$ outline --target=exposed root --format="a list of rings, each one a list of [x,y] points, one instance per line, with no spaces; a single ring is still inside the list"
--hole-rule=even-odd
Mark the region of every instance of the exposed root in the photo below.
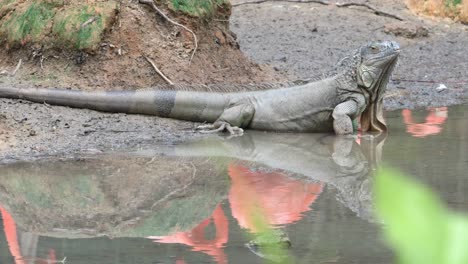
[[[273,1],[278,2],[282,2],[301,3],[316,3],[324,5],[330,5],[330,2],[326,1],[318,0],[275,0],[259,0],[255,1],[245,2],[242,3],[232,4],[232,6],[238,6],[252,4],[259,4],[261,3]]]
[[[20,59],[16,67],[12,73],[11,72],[11,76],[15,76],[20,67],[21,67],[22,63],[22,59]]]
[[[153,61],[149,58],[145,56],[145,58],[152,66],[157,73],[170,85],[174,85],[174,83],[160,71]]]
[[[139,0],[139,3],[148,5],[153,8],[153,10],[163,17],[165,19],[171,23],[175,25],[184,29],[192,34],[194,39],[194,49],[191,56],[189,63],[191,63],[195,54],[195,53],[198,48],[198,42],[196,34],[191,30],[185,26],[175,21],[170,18],[165,14],[154,4],[153,0]]]
[[[384,16],[396,19],[402,21],[404,20],[399,16],[382,11],[366,3],[349,2],[347,3],[331,3],[327,1],[321,0],[256,0],[258,1],[245,2],[231,5],[234,6],[238,6],[252,4],[259,4],[267,2],[280,2],[301,3],[315,3],[325,5],[334,5],[337,7],[341,7],[358,6],[365,7],[373,11],[376,15],[380,16]]]
[[[389,17],[392,18],[402,21],[404,20],[404,19],[396,15],[392,14],[379,10],[376,8],[366,3],[349,2],[347,3],[338,3],[334,4],[338,7],[339,7],[360,6],[365,7],[373,11],[376,15]]]

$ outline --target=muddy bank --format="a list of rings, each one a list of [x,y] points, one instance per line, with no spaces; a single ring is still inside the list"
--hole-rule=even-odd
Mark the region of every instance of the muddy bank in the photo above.
[[[75,109],[31,103],[27,101],[0,99],[0,159],[3,163],[18,160],[29,160],[51,155],[57,155],[64,158],[71,157],[76,153],[84,154],[127,149],[135,149],[144,144],[152,144],[159,142],[170,144],[184,139],[197,137],[202,135],[193,132],[194,123],[141,115],[112,114],[83,109]]]

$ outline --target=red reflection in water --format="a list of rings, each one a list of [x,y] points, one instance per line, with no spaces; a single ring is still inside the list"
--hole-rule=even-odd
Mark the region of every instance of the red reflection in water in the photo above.
[[[218,204],[211,217],[204,220],[190,231],[184,232],[178,232],[168,236],[159,236],[147,237],[150,239],[154,239],[155,242],[164,243],[175,243],[184,244],[192,247],[192,251],[200,251],[212,256],[219,264],[227,263],[227,259],[223,249],[224,245],[228,240],[228,220],[223,211],[220,204]],[[216,231],[215,238],[208,240],[206,237],[205,228],[208,227],[212,220]],[[184,259],[178,259],[175,263],[185,263]]]
[[[2,221],[3,227],[9,250],[16,264],[20,264],[33,263],[42,264],[57,263],[54,249],[49,249],[48,259],[37,258],[33,258],[29,259],[23,257],[21,251],[20,246],[18,240],[17,233],[16,224],[13,218],[9,213],[9,212],[2,207],[0,207],[0,213],[2,217]]]
[[[23,257],[22,257],[18,241],[16,229],[16,225],[14,220],[12,217],[4,208],[0,207],[0,212],[2,216],[4,231],[10,252],[14,259],[16,264],[24,264]]]
[[[414,123],[411,110],[407,109],[402,110],[403,120],[407,127],[407,132],[416,137],[425,137],[431,135],[435,135],[439,134],[442,130],[441,124],[444,124],[447,119],[448,115],[448,111],[447,107],[441,107],[439,108],[434,108],[428,109],[428,113],[425,120],[425,123]]]
[[[259,231],[255,221],[260,212],[269,225],[284,225],[293,223],[299,221],[302,217],[304,212],[308,211],[323,189],[323,183],[313,183],[307,184],[302,181],[289,178],[287,175],[279,172],[269,172],[251,171],[245,166],[230,164],[228,170],[231,180],[231,186],[229,194],[229,200],[231,207],[233,217],[237,220],[240,226],[249,230],[254,233]],[[228,240],[228,220],[225,216],[220,205],[218,205],[212,215],[212,216],[204,220],[192,230],[185,232],[178,232],[168,236],[148,237],[156,242],[163,243],[175,243],[184,244],[192,247],[192,250],[204,252],[213,257],[219,263],[227,263],[226,255],[222,249]],[[213,221],[216,231],[216,235],[214,239],[208,240],[205,236],[205,229],[211,222]],[[176,263],[185,264],[185,260],[181,258],[177,258]]]
[[[237,220],[240,226],[249,230],[254,233],[259,232],[255,217],[260,212],[267,223],[272,226],[290,224],[299,221],[302,217],[304,212],[309,211],[312,203],[317,199],[323,188],[323,183],[311,183],[307,184],[299,180],[295,180],[280,172],[262,172],[252,171],[243,166],[231,164],[228,169],[232,181],[229,196],[229,200],[231,207],[233,217]]]

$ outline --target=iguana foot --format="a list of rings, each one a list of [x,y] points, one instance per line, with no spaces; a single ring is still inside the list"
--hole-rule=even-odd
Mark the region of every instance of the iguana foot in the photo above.
[[[213,133],[222,132],[226,130],[233,136],[239,136],[243,135],[243,129],[235,126],[231,126],[229,123],[225,122],[216,122],[215,124],[201,125],[196,128],[196,130],[200,130],[200,133]]]

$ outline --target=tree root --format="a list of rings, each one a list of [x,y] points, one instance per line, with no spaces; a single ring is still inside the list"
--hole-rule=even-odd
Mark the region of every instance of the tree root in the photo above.
[[[170,18],[165,14],[155,5],[153,0],[139,0],[139,3],[149,5],[154,11],[160,15],[169,22],[176,26],[180,27],[189,32],[193,35],[194,41],[194,49],[191,56],[189,64],[190,63],[191,63],[194,56],[198,47],[198,42],[196,34],[191,30],[187,27],[175,21]]]
[[[14,70],[11,74],[11,76],[15,76],[20,67],[21,67],[22,63],[22,59],[19,59],[18,63],[15,69]]]
[[[379,10],[376,8],[366,3],[349,2],[347,3],[338,3],[334,4],[338,7],[339,7],[360,6],[365,7],[373,11],[375,15],[384,16],[396,19],[400,21],[403,21],[404,19],[396,15],[392,14]]]
[[[324,5],[330,5],[330,2],[326,1],[318,0],[256,0],[258,1],[253,1],[240,3],[236,4],[232,4],[232,6],[237,6],[253,4],[259,4],[267,2],[275,1],[280,2],[302,3],[316,3]]]
[[[145,58],[152,66],[157,73],[170,85],[174,85],[174,83],[160,71],[153,61],[149,58],[145,56]]]
[[[245,2],[231,5],[234,6],[238,6],[252,4],[259,4],[267,2],[280,2],[301,3],[315,3],[325,5],[334,5],[338,7],[361,6],[371,10],[375,14],[379,16],[384,16],[396,19],[400,21],[403,21],[404,19],[396,15],[392,14],[379,10],[376,8],[366,3],[351,2],[345,3],[332,3],[327,1],[319,0],[256,0],[258,1]]]

